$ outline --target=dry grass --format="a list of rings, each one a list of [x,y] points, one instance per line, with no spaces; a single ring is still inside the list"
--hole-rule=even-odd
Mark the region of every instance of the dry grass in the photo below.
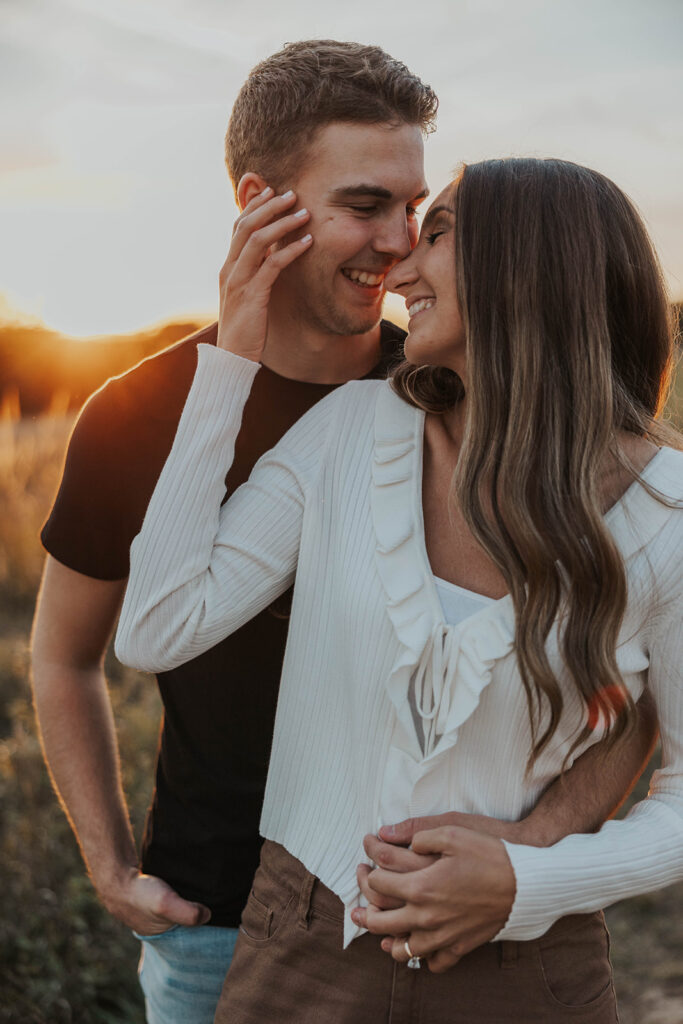
[[[2,880],[2,912],[0,916],[0,1021],[21,1024],[142,1024],[144,1017],[135,969],[139,943],[101,908],[84,873],[79,851],[49,783],[35,730],[28,678],[28,644],[32,610],[44,556],[37,536],[56,489],[71,421],[61,418],[14,422],[8,416],[0,425],[0,598],[0,873]],[[160,706],[155,686],[111,660],[108,669],[133,820],[139,831],[150,794]]]
[[[0,625],[0,876],[3,881],[3,908],[0,926],[0,1022],[19,1024],[135,1024],[142,1021],[141,1001],[135,976],[137,945],[124,928],[107,916],[100,907],[84,874],[76,845],[54,797],[41,758],[30,705],[27,652],[31,613],[43,558],[37,535],[56,488],[69,426],[67,419],[54,418],[31,422],[0,424],[0,595],[2,599]],[[680,1024],[683,1020],[683,884],[660,893],[626,902],[608,911],[622,1024]],[[110,658],[109,669],[127,787],[134,819],[139,828],[150,793],[159,709],[158,698],[149,680],[121,668]]]
[[[0,541],[0,591],[3,597],[3,607],[21,605],[33,600],[43,561],[43,552],[37,540],[37,532],[46,514],[56,487],[66,442],[73,419],[64,417],[34,420],[18,420],[13,417],[11,406],[6,405],[0,420],[0,503],[3,513]]]

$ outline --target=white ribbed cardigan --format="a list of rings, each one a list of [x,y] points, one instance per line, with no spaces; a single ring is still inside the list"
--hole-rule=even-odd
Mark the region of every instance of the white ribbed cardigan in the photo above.
[[[115,646],[123,662],[151,671],[166,671],[202,653],[244,623],[296,581],[261,827],[262,835],[282,844],[340,897],[346,906],[344,944],[360,933],[348,914],[358,901],[355,867],[364,859],[362,835],[377,829],[380,800],[395,806],[397,818],[459,809],[514,820],[526,814],[558,772],[585,711],[567,683],[554,631],[548,641],[548,655],[564,690],[565,708],[559,730],[525,778],[531,736],[526,704],[513,650],[514,616],[509,597],[493,602],[454,627],[445,623],[425,548],[421,498],[423,414],[400,400],[383,381],[356,382],[339,389],[308,412],[256,466],[249,481],[221,508],[226,471],[231,463],[242,410],[259,365],[201,344],[198,367],[171,452],[131,551],[131,571]],[[542,934],[560,915],[589,911],[683,878],[683,554],[683,517],[635,483],[605,517],[628,567],[629,602],[617,654],[623,678],[636,700],[647,682],[655,695],[661,723],[664,767],[654,775],[650,795],[623,821],[608,822],[598,834],[569,837],[548,850],[506,844],[516,876],[517,899],[500,939],[530,939]],[[662,448],[643,472],[648,483],[677,500],[683,498],[683,454]],[[419,744],[406,694],[416,676],[431,689],[438,724],[424,756]]]

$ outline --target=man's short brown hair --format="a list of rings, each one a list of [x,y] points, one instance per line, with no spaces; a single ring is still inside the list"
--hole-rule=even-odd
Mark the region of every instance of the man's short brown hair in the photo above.
[[[239,93],[230,118],[225,141],[226,164],[235,190],[243,174],[249,171],[257,172],[275,189],[291,182],[308,147],[319,129],[333,122],[418,125],[425,133],[433,130],[438,103],[436,94],[404,65],[377,46],[330,40],[308,40],[289,43],[253,68]]]

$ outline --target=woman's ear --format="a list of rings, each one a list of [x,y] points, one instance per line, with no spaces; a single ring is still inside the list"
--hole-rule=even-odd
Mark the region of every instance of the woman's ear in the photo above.
[[[268,183],[257,172],[246,172],[241,178],[237,187],[237,199],[241,212],[254,197],[258,195],[266,188]]]

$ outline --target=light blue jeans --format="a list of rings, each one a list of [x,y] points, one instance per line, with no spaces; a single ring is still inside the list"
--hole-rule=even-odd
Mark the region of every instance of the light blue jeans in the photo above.
[[[139,966],[140,983],[145,997],[147,1024],[213,1024],[214,1016],[224,979],[232,958],[239,929],[210,926],[186,927],[176,925],[159,936],[136,936],[142,941],[142,953]]]

